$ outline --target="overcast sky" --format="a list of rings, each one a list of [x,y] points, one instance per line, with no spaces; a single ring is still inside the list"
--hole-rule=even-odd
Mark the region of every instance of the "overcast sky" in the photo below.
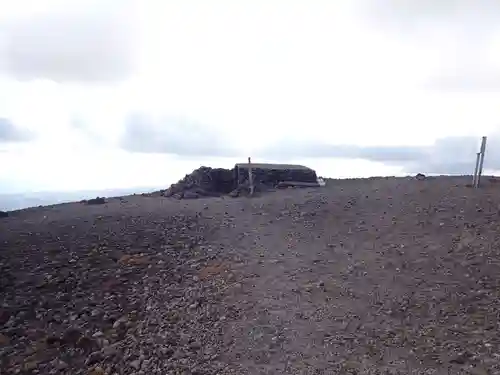
[[[500,171],[500,3],[496,0],[323,0],[182,0],[0,0],[0,193],[35,190],[73,190],[170,184],[200,165],[229,167],[250,155],[257,161],[282,161],[305,164],[318,170],[319,175],[337,177],[426,173],[471,173],[481,135],[490,136],[485,168]]]

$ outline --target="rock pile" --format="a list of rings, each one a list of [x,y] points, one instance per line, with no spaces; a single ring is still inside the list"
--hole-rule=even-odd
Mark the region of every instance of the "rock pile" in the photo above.
[[[162,192],[163,196],[170,197],[174,197],[178,199],[194,199],[202,197],[213,197],[228,194],[235,189],[235,180],[233,170],[218,168],[213,168],[202,166],[186,176],[178,182],[174,184],[168,189]]]
[[[99,205],[104,204],[106,203],[106,199],[103,197],[98,197],[94,198],[82,201],[84,203],[88,205]]]
[[[161,192],[164,197],[173,197],[179,199],[194,199],[202,197],[210,197],[228,195],[235,197],[248,194],[250,188],[248,169],[248,164],[236,164],[233,169],[214,168],[206,167],[200,167],[166,190]],[[292,187],[305,186],[309,187],[318,185],[316,172],[309,168],[296,165],[268,164],[252,164],[252,172],[254,188],[254,192],[263,192],[278,187],[285,182]]]
[[[425,180],[426,178],[426,176],[424,174],[420,173],[418,173],[415,177],[415,179],[420,180]]]

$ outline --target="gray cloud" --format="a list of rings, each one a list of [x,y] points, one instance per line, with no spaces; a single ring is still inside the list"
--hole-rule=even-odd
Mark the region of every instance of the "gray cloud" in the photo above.
[[[419,27],[444,27],[461,28],[478,35],[491,30],[497,23],[500,17],[500,3],[495,0],[437,0],[357,0],[357,11],[367,20],[372,22],[380,28],[412,33]]]
[[[46,12],[35,13],[28,17],[6,21],[0,25],[0,70],[20,80],[47,79],[59,82],[104,82],[124,80],[134,71],[135,42],[133,0],[106,0],[102,1],[88,0],[79,0],[68,2],[59,2],[58,7]]]
[[[479,137],[462,136],[464,137],[450,137],[438,139],[432,146],[387,146],[365,147],[353,145],[328,145],[317,143],[282,142],[260,152],[259,156],[282,160],[302,158],[313,158],[317,157],[328,158],[362,159],[402,167],[407,173],[468,174],[472,174],[474,168],[476,155],[479,149],[480,141]],[[500,170],[500,134],[495,134],[488,137],[487,149],[484,166],[488,169]]]
[[[0,117],[0,143],[13,142],[21,142],[28,141],[34,138],[33,134],[26,130],[18,127],[13,124],[13,122],[8,119]]]
[[[209,130],[207,127],[186,119],[177,117],[166,117],[159,119],[154,119],[144,114],[136,113],[128,117],[125,124],[125,130],[122,136],[120,144],[123,149],[133,152],[150,153],[166,153],[187,156],[232,156],[237,154],[237,151],[232,148],[231,143],[218,133]]]
[[[492,92],[496,92],[500,90],[500,70],[495,70],[490,67],[483,67],[476,65],[459,67],[459,70],[445,70],[433,76],[428,82],[427,87],[432,89],[436,89],[442,91],[471,91]]]
[[[441,67],[433,75],[426,84],[427,88],[448,91],[500,91],[500,69],[495,65],[487,63],[488,59],[487,55],[492,45],[494,38],[500,30],[500,2],[493,0],[417,0],[358,0],[358,11],[367,22],[375,27],[388,33],[393,37],[404,38],[408,41],[437,48],[441,55]]]

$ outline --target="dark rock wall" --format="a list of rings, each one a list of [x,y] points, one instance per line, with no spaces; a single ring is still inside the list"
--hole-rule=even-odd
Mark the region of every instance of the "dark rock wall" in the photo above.
[[[254,183],[267,185],[273,187],[283,181],[297,181],[315,183],[317,182],[317,176],[315,171],[311,169],[273,169],[253,168],[252,171],[253,179]],[[241,168],[235,167],[237,177],[239,185],[247,183],[249,177],[247,168]]]

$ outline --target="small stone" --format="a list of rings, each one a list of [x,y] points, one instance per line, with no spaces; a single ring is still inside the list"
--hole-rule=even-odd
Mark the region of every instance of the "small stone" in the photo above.
[[[89,337],[83,336],[77,341],[76,346],[79,348],[86,350],[88,350],[94,347],[95,345],[95,341]]]
[[[109,340],[108,340],[104,338],[99,338],[97,341],[98,346],[101,348],[103,348],[109,346]]]
[[[65,331],[62,337],[62,341],[67,344],[70,344],[75,345],[82,336],[82,331],[78,328],[74,327],[70,327]]]
[[[104,369],[102,367],[96,366],[98,367],[94,367],[89,373],[89,375],[104,375],[105,373]]]
[[[125,327],[125,322],[126,324],[127,319],[126,317],[122,317],[120,318],[114,322],[113,327],[113,329],[119,329]]]
[[[141,366],[141,361],[139,360],[134,360],[129,363],[130,367],[131,367],[136,370],[139,370]]]
[[[198,350],[200,349],[202,345],[200,341],[195,341],[190,344],[190,348],[193,350]]]
[[[114,356],[118,354],[119,350],[118,344],[114,344],[112,345],[106,346],[102,348],[102,352],[106,357],[110,357]]]
[[[9,345],[10,341],[10,338],[9,337],[5,335],[0,333],[0,345],[4,346]]]
[[[103,356],[102,352],[98,351],[95,351],[89,355],[85,362],[86,365],[92,365],[103,360],[104,359]]]
[[[96,332],[91,336],[95,338],[101,337],[105,334],[101,331],[98,331]]]
[[[151,363],[151,361],[147,359],[146,359],[142,361],[141,368],[142,370],[146,370],[150,367]]]
[[[64,369],[68,368],[68,364],[65,362],[61,360],[57,361],[57,362],[55,367],[60,370],[66,370]]]

